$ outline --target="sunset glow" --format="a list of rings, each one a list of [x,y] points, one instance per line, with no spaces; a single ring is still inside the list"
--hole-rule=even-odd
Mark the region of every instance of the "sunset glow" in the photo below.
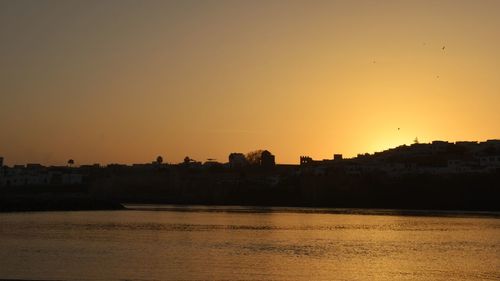
[[[500,1],[454,1],[106,1],[0,1],[0,153],[8,164],[26,163],[63,164],[71,157],[79,164],[96,163],[136,163],[152,161],[157,155],[163,155],[165,162],[178,163],[187,155],[201,162],[211,157],[225,163],[229,153],[265,149],[272,151],[278,163],[297,163],[300,155],[308,155],[316,159],[331,158],[334,152],[349,156],[412,143],[417,136],[420,142],[494,139],[500,137],[500,51]]]

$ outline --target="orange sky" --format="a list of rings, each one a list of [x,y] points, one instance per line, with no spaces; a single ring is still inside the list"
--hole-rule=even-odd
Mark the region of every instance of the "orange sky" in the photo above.
[[[349,156],[410,143],[417,136],[422,143],[437,140],[484,140],[500,137],[500,16],[500,1],[423,1],[344,1],[0,1],[0,154],[8,164],[24,163],[63,164],[71,157],[79,164],[94,163],[144,163],[162,154],[166,162],[179,162],[187,155],[201,162],[210,157],[225,162],[229,153],[268,149],[275,154],[278,163],[297,163],[301,154],[320,159],[339,153]]]

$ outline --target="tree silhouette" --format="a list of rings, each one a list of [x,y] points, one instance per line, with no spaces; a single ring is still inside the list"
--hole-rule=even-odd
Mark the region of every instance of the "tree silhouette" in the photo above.
[[[163,160],[162,156],[158,156],[156,159],[157,164],[162,164],[163,162]]]
[[[67,162],[67,163],[71,168],[73,166],[75,162],[74,161],[73,159],[69,159]]]
[[[257,150],[253,151],[252,151],[248,153],[247,152],[246,158],[250,165],[260,165],[261,161],[261,157],[263,150]]]

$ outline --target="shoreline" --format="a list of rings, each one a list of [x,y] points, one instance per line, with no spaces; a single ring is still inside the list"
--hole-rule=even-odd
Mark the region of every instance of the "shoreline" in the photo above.
[[[159,211],[182,212],[205,212],[244,213],[295,213],[318,214],[334,214],[357,215],[407,216],[430,217],[457,217],[480,218],[496,218],[500,219],[500,212],[496,211],[449,210],[399,209],[375,208],[336,208],[314,207],[286,206],[254,206],[232,205],[195,205],[163,204],[122,203],[125,210],[142,211]]]
[[[36,212],[67,211],[85,211],[108,210],[110,211],[115,210],[125,210],[125,207],[120,203],[114,201],[94,198],[86,196],[58,196],[54,197],[22,197],[0,198],[0,213]]]

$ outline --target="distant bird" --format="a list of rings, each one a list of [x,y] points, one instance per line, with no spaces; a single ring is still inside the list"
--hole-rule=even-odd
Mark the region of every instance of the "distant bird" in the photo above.
[[[444,51],[446,47],[444,45],[441,49]]]
[[[398,129],[397,127],[398,131],[400,130],[399,126]]]
[[[377,63],[375,62],[377,61],[373,60],[373,64]]]
[[[438,79],[441,77],[438,75],[435,77]]]

